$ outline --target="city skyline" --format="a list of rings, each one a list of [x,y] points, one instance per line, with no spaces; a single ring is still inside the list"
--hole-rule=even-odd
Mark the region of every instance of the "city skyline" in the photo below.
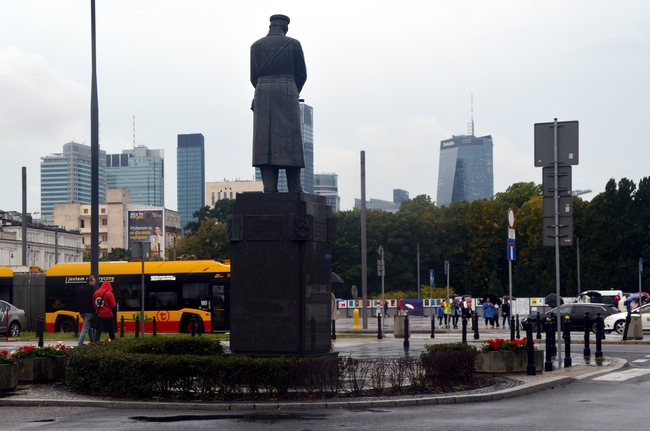
[[[97,2],[97,67],[101,149],[112,154],[136,144],[167,150],[165,207],[178,208],[175,194],[177,173],[174,158],[177,134],[200,129],[206,139],[206,181],[253,178],[251,162],[253,88],[249,80],[249,46],[267,32],[269,15],[282,12],[291,18],[288,35],[299,40],[304,48],[308,78],[300,97],[318,112],[314,124],[314,171],[337,172],[342,211],[351,209],[360,190],[359,153],[365,150],[367,195],[390,201],[392,188],[409,190],[411,199],[424,193],[435,200],[439,161],[438,143],[463,129],[470,112],[470,95],[474,93],[474,115],[477,122],[476,136],[492,135],[494,142],[494,193],[518,182],[541,182],[541,174],[533,165],[533,129],[535,122],[580,121],[580,165],[573,170],[573,188],[594,191],[581,197],[588,200],[603,191],[609,178],[637,181],[650,174],[645,161],[643,140],[618,138],[637,129],[650,114],[646,99],[650,84],[645,76],[650,50],[647,34],[650,3],[630,0],[615,3],[597,0],[589,3],[549,1],[542,3],[505,0],[499,3],[410,1],[403,4],[381,3],[370,9],[364,4],[335,1],[322,4],[286,1],[271,5],[261,1],[226,2],[159,0],[154,9],[144,0]],[[90,12],[87,0],[2,2],[4,8],[0,21],[0,148],[7,156],[0,159],[0,168],[10,184],[20,184],[21,166],[27,166],[28,212],[41,211],[39,156],[59,151],[64,142],[90,143]],[[4,192],[0,208],[20,209],[21,187],[13,185]],[[347,31],[330,34],[333,21]],[[220,31],[214,31],[217,16]]]

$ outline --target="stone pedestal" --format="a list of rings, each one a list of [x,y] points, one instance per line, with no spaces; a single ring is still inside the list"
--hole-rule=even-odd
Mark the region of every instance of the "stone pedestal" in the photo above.
[[[331,247],[335,236],[331,210],[324,197],[297,192],[293,193],[238,193],[228,227],[228,238],[231,243],[230,349],[233,353],[261,356],[296,356],[329,353],[331,346]]]
[[[18,364],[0,364],[0,390],[11,390],[17,388],[18,376]]]
[[[394,319],[394,337],[397,338],[404,338],[405,334],[405,326],[404,324],[405,316],[395,316]]]
[[[55,357],[20,358],[16,360],[18,367],[18,374],[17,378],[19,382],[31,382],[55,380],[63,380],[65,376],[66,357],[61,356]]]
[[[511,351],[490,351],[488,352],[479,352],[476,362],[476,372],[483,373],[522,373],[527,372],[528,358],[528,351],[515,352]],[[535,368],[537,373],[541,374],[544,369],[544,351],[536,350],[534,352]]]
[[[627,333],[627,340],[643,340],[643,334],[642,319],[640,315],[636,315],[632,314],[629,326]]]

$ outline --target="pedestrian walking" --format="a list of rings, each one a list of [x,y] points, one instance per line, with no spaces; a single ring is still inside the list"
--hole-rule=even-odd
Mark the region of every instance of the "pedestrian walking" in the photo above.
[[[94,331],[91,327],[91,319],[95,312],[93,304],[93,296],[95,292],[96,280],[95,275],[90,275],[87,279],[86,283],[79,291],[77,297],[78,302],[77,309],[81,315],[83,320],[83,326],[79,337],[78,346],[82,346],[84,344],[86,335],[87,333],[90,342],[94,342]]]
[[[439,304],[437,312],[439,321],[438,327],[442,327],[444,315],[444,302],[443,300],[443,304]]]
[[[99,319],[99,324],[96,334],[95,341],[101,340],[101,334],[105,331],[107,332],[111,340],[115,340],[114,319],[113,310],[116,306],[115,298],[112,291],[113,289],[111,283],[107,280],[105,280],[97,291],[93,295],[94,306]]]
[[[493,330],[494,326],[494,305],[488,296],[482,304],[482,309],[486,330],[489,324]]]
[[[451,303],[447,299],[443,301],[444,311],[444,316],[445,328],[448,329],[450,328],[451,307]]]
[[[460,304],[458,300],[459,299],[454,299],[452,303],[451,304],[451,312],[452,324],[454,329],[458,329],[458,322],[460,315]]]
[[[504,299],[504,303],[501,307],[502,325],[505,330],[506,326],[506,321],[508,325],[508,329],[510,326],[510,317],[511,307],[508,301],[508,299]]]

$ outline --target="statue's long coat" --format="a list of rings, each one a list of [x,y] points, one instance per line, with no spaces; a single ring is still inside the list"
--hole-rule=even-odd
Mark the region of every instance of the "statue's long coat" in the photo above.
[[[254,112],[253,157],[253,166],[272,165],[282,167],[305,167],[300,120],[299,94],[306,80],[306,69],[303,52],[299,41],[280,34],[270,34],[251,45],[251,82],[256,89],[252,107]]]

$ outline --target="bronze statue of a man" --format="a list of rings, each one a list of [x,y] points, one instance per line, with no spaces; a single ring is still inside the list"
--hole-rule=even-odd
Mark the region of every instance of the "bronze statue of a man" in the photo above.
[[[300,117],[299,94],[306,80],[306,68],[302,48],[299,41],[286,36],[290,19],[284,15],[272,15],[270,19],[270,29],[267,36],[256,41],[251,47],[251,83],[256,88],[252,106],[254,114],[253,149],[253,166],[260,168],[265,192],[277,192],[278,169],[285,168],[289,193],[302,191],[300,180],[300,169],[305,166],[303,150]]]

